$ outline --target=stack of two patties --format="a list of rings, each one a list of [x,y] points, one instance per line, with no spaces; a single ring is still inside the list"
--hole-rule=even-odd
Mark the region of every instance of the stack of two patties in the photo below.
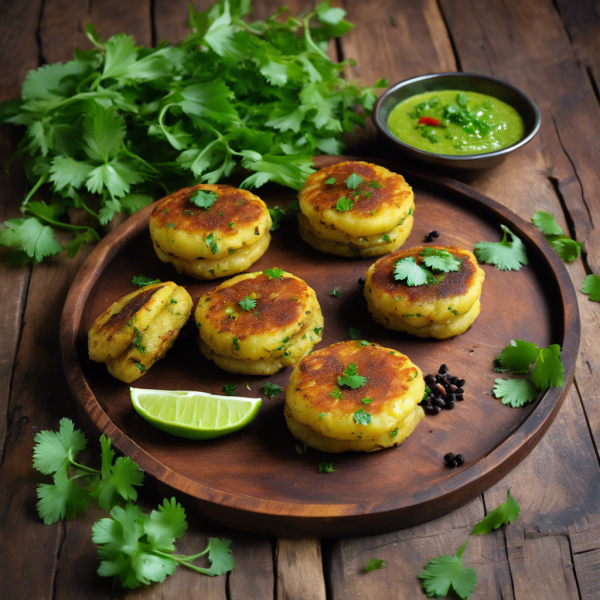
[[[424,395],[424,382],[422,372],[405,356],[399,352],[363,341],[345,341],[315,352],[303,358],[296,366],[289,381],[284,412],[287,424],[294,437],[302,443],[318,450],[334,453],[349,451],[374,451],[400,444],[412,433],[423,417],[425,411],[418,405]]]
[[[409,236],[413,225],[414,197],[412,190],[403,177],[377,165],[358,161],[349,161],[323,168],[309,177],[299,194],[299,232],[304,241],[321,252],[347,257],[367,257],[378,256],[397,250]]]

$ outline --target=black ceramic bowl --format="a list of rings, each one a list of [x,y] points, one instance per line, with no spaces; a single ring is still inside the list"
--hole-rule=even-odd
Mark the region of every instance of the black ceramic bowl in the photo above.
[[[541,121],[539,109],[529,97],[517,88],[501,80],[485,75],[473,73],[452,72],[419,76],[397,83],[386,90],[376,103],[372,116],[373,122],[380,133],[396,147],[411,156],[423,161],[448,167],[474,169],[489,168],[497,165],[509,154],[528,143],[538,132]],[[478,154],[460,156],[439,154],[418,149],[401,141],[390,132],[387,123],[389,114],[398,103],[417,94],[440,90],[457,90],[482,93],[497,98],[516,109],[523,119],[525,126],[525,136],[518,142],[510,146],[495,151]]]

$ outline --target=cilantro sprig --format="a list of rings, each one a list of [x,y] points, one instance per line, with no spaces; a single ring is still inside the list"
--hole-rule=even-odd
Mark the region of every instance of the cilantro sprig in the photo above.
[[[161,279],[153,279],[146,277],[142,275],[135,275],[132,279],[132,284],[137,286],[141,288],[146,286],[161,282]]]
[[[120,502],[137,499],[137,492],[135,488],[142,484],[143,474],[136,463],[127,457],[120,457],[114,460],[115,454],[111,447],[110,439],[102,435],[100,439],[102,458],[102,466],[100,471],[76,462],[77,455],[86,447],[87,441],[82,432],[74,428],[73,422],[65,418],[60,421],[58,432],[42,431],[36,435],[33,456],[33,467],[42,473],[53,477],[53,484],[39,483],[37,490],[39,501],[37,505],[38,513],[46,524],[75,517],[78,512],[84,512],[92,500],[97,501],[101,508],[108,510]],[[68,475],[72,469],[75,473],[72,478]],[[80,486],[79,482],[86,483],[85,487]]]
[[[266,269],[263,273],[268,276],[269,280],[274,279],[281,278],[285,272],[285,271],[282,270],[278,268],[275,267],[270,269]]]
[[[190,202],[196,206],[203,209],[207,211],[213,206],[219,196],[215,191],[197,190],[190,198]]]
[[[269,382],[267,382],[260,387],[264,394],[271,398],[271,399],[283,391],[282,387],[276,384]]]
[[[453,271],[459,271],[463,259],[459,259],[445,249],[438,249],[428,246],[418,253],[422,260],[418,263],[414,256],[409,256],[397,261],[394,268],[394,279],[398,281],[405,281],[408,286],[419,286],[429,284],[436,284],[440,281],[439,275]]]
[[[429,597],[441,598],[453,592],[463,600],[470,598],[476,586],[478,579],[476,570],[470,567],[464,567],[462,557],[470,538],[467,538],[466,542],[460,547],[455,555],[449,556],[440,556],[429,561],[419,576],[423,583],[424,590]],[[520,512],[520,507],[508,490],[507,495],[507,500],[489,513],[486,517],[473,528],[470,535],[481,535],[486,534],[502,526],[506,526],[516,520]]]
[[[600,276],[591,274],[586,277],[582,283],[582,287],[581,291],[585,294],[589,295],[589,299],[595,301],[600,301]]]
[[[525,374],[529,374],[529,379],[495,379],[494,396],[513,407],[520,407],[527,403],[536,400],[538,393],[542,393],[551,387],[562,387],[565,382],[565,372],[561,357],[560,345],[554,344],[544,348],[540,348],[533,343],[520,340],[511,340],[510,344],[504,349],[496,359],[501,366],[495,369],[500,372],[509,372]]]
[[[474,245],[475,253],[478,260],[485,263],[494,265],[501,270],[513,270],[517,271],[524,265],[528,265],[528,260],[524,244],[521,240],[505,226],[501,224],[500,226],[503,232],[503,239],[499,242],[479,242]],[[510,235],[511,241],[507,240]]]
[[[241,185],[250,188],[273,182],[298,190],[313,170],[312,156],[322,153],[342,154],[344,135],[365,122],[377,99],[374,88],[388,85],[383,79],[371,87],[362,87],[344,78],[345,63],[333,63],[325,51],[328,40],[345,35],[354,26],[344,19],[345,11],[322,2],[313,10],[294,15],[285,9],[254,23],[244,20],[251,11],[251,2],[218,1],[207,11],[190,10],[191,33],[178,45],[159,44],[155,49],[136,45],[133,38],[122,33],[103,41],[90,24],[85,29],[94,49],[78,53],[70,63],[45,65],[27,74],[20,99],[3,105],[0,120],[24,128],[20,152],[26,154],[25,171],[31,187],[23,202],[24,218],[8,220],[0,229],[0,244],[14,249],[10,259],[13,264],[35,263],[66,249],[70,256],[100,237],[94,228],[69,222],[69,208],[85,210],[97,225],[107,225],[118,213],[134,213],[163,195],[163,189],[177,189],[186,181],[215,184],[240,165],[252,173]],[[32,203],[32,197],[39,188],[47,188],[52,196],[52,204]],[[59,229],[72,233],[73,238],[63,247],[54,236]],[[198,208],[209,210],[208,200],[202,199]],[[91,193],[98,210],[86,199]]]
[[[344,371],[344,376],[337,378],[338,385],[341,387],[344,386],[350,387],[352,389],[356,389],[363,386],[367,383],[367,378],[363,376],[357,375],[357,366],[353,363],[349,363],[348,367]]]
[[[552,214],[545,211],[537,211],[531,218],[532,223],[541,231],[545,238],[555,250],[563,261],[567,262],[571,262],[579,256],[582,250],[583,244],[566,236]]]
[[[256,304],[256,299],[254,299],[249,296],[245,296],[238,304],[242,309],[244,311],[249,311],[255,308]]]

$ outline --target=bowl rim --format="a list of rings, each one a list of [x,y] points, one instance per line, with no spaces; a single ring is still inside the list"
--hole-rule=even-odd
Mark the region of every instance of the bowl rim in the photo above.
[[[505,81],[489,75],[471,72],[441,72],[412,77],[393,84],[379,97],[373,109],[371,117],[376,129],[390,141],[394,144],[414,155],[420,155],[428,159],[443,159],[455,162],[470,162],[504,156],[525,145],[538,133],[541,125],[541,114],[539,108],[531,98],[518,88]],[[507,88],[523,99],[533,112],[534,118],[533,127],[527,135],[517,142],[509,146],[494,151],[467,155],[452,155],[430,152],[415,147],[402,141],[391,133],[387,125],[380,119],[380,109],[383,102],[397,90],[417,82],[442,78],[447,76],[485,80],[495,83]]]

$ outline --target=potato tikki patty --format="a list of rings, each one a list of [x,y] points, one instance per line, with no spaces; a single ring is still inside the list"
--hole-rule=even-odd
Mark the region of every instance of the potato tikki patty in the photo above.
[[[145,286],[114,303],[96,319],[88,335],[89,359],[106,364],[110,374],[128,384],[140,377],[171,348],[181,329],[191,315],[192,299],[186,290],[172,282],[165,282]]]
[[[212,360],[220,367],[229,372],[253,375],[271,375],[284,367],[294,365],[322,339],[323,317],[314,291],[303,280],[274,267],[265,271],[239,275],[223,283],[200,298],[195,313],[196,324],[199,328],[199,346],[203,355]]]
[[[248,191],[225,185],[204,184],[180,190],[160,200],[151,214],[149,227],[153,245],[157,255],[162,262],[173,264],[178,272],[200,279],[215,279],[235,274],[245,270],[260,258],[269,247],[271,218],[264,201]]]
[[[288,384],[284,414],[290,431],[300,442],[319,450],[336,453],[347,451],[374,451],[398,445],[411,434],[424,415],[424,411],[418,404],[422,399],[425,387],[421,370],[401,353],[378,345],[357,341],[345,341],[312,353],[301,360],[295,367]]]
[[[348,161],[323,168],[309,176],[299,195],[299,232],[304,241],[321,252],[348,257],[365,257],[378,256],[395,251],[402,246],[410,234],[413,225],[414,197],[412,190],[403,177],[380,166],[360,161]]]
[[[467,250],[455,247],[433,246],[417,246],[379,259],[367,271],[364,292],[368,307],[375,321],[389,329],[406,332],[421,337],[433,337],[439,339],[446,339],[462,333],[470,327],[480,312],[480,302],[484,273],[473,254]]]

